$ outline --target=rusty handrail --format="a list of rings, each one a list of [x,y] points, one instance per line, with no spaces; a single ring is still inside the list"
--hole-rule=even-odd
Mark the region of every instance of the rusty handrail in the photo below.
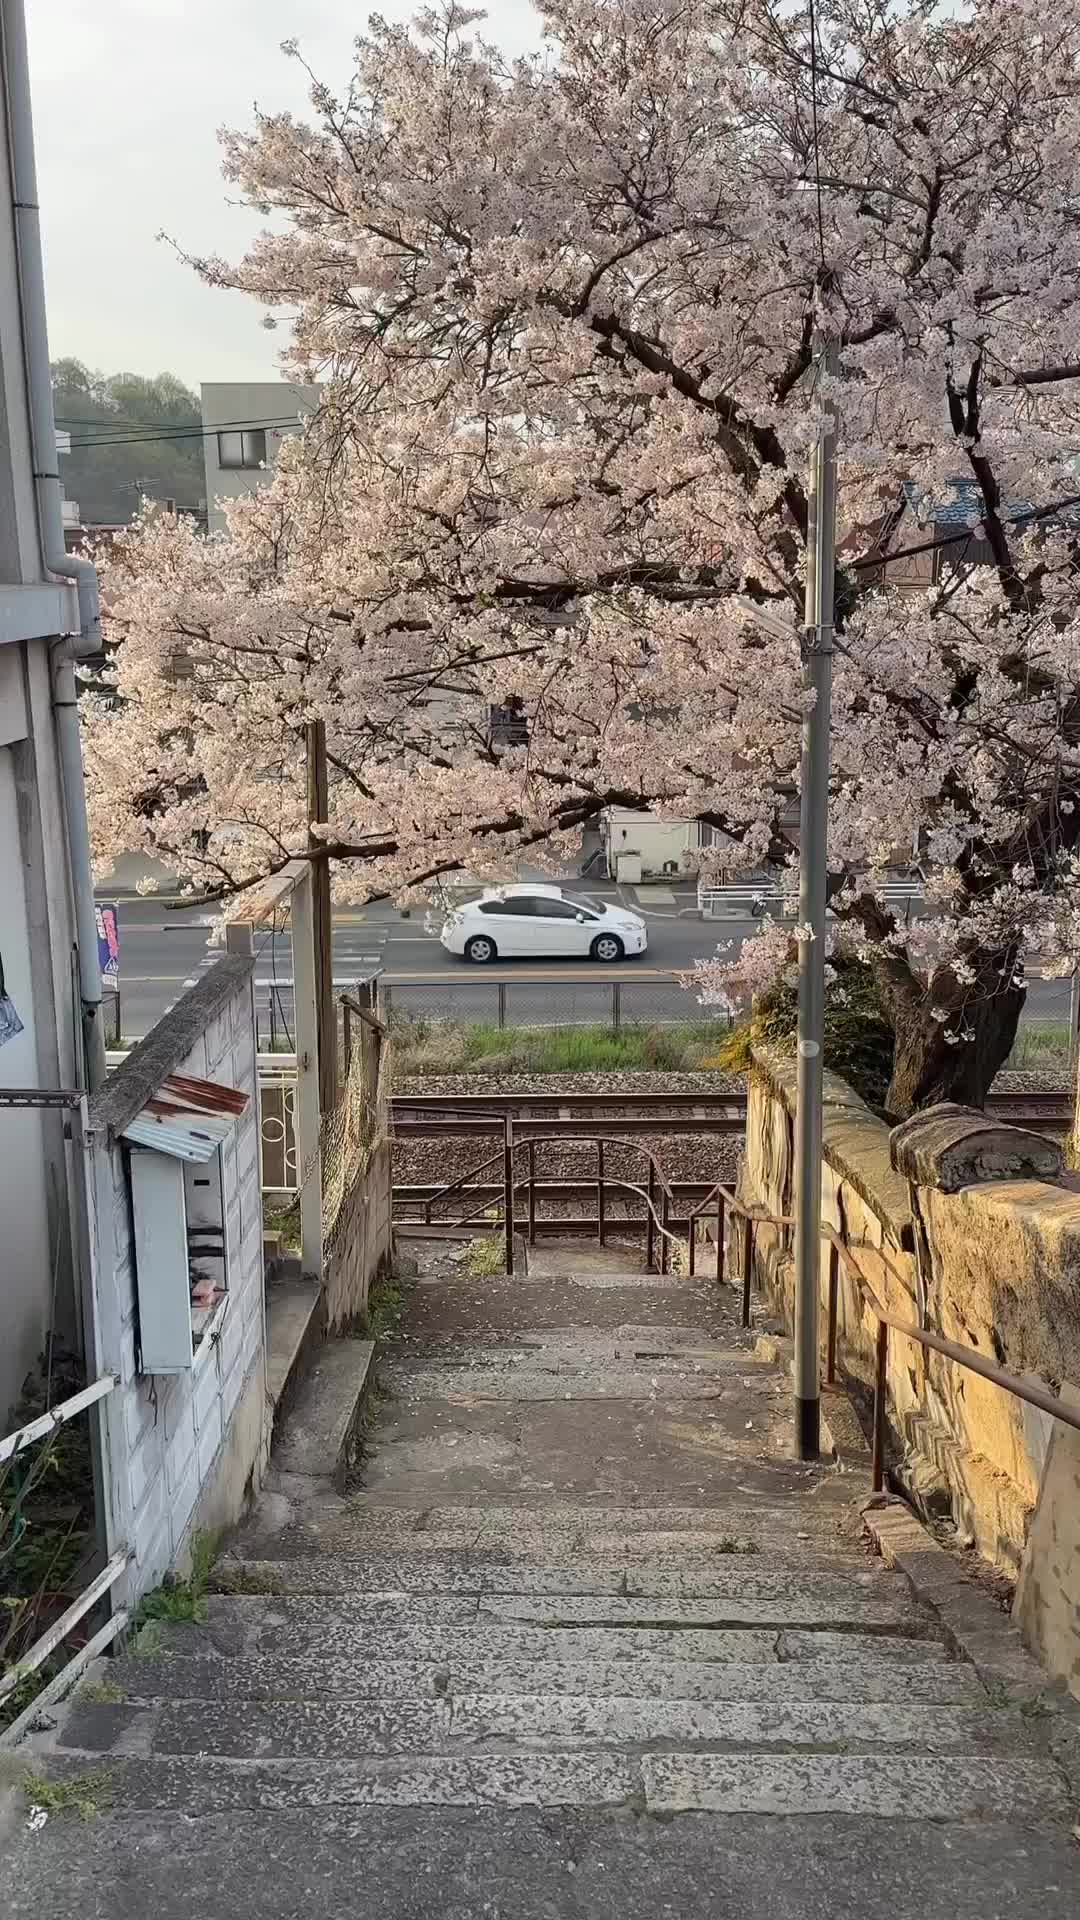
[[[438,1202],[465,1185],[476,1174],[482,1172],[502,1158],[501,1149],[484,1160],[471,1167],[455,1181],[447,1184],[428,1197],[425,1203],[425,1223],[430,1225],[430,1209]]]
[[[1042,1387],[1036,1386],[983,1357],[978,1351],[909,1322],[885,1308],[850,1248],[832,1228],[826,1228],[823,1235],[852,1275],[878,1322],[874,1411],[873,1490],[878,1493],[884,1487],[885,1393],[889,1329],[896,1332],[974,1373],[1075,1430],[1080,1431],[1080,1409],[1073,1409]],[[831,1312],[828,1337],[831,1350],[827,1363],[835,1370],[836,1315]],[[894,1278],[905,1284],[901,1275],[881,1249],[859,1247],[878,1256]]]
[[[890,1329],[985,1379],[1073,1429],[1080,1432],[1080,1408],[1073,1409],[1042,1387],[1036,1386],[983,1357],[975,1348],[967,1347],[903,1319],[885,1308],[856,1258],[853,1250],[831,1226],[822,1226],[822,1237],[830,1247],[826,1357],[826,1382],[835,1381],[838,1273],[840,1262],[849,1270],[877,1321],[873,1422],[872,1491],[884,1490],[885,1464],[888,1337]],[[743,1325],[749,1325],[748,1315],[754,1227],[759,1224],[785,1228],[794,1225],[792,1217],[751,1210],[720,1183],[691,1216],[691,1273],[693,1256],[693,1218],[717,1196],[746,1222],[743,1251]],[[859,1250],[873,1253],[900,1284],[907,1286],[903,1276],[882,1249],[860,1244]],[[722,1277],[722,1256],[717,1271]]]

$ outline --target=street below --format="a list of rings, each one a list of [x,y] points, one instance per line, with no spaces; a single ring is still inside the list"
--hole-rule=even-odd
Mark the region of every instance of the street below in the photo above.
[[[513,960],[482,969],[446,953],[438,940],[438,916],[421,907],[405,914],[384,902],[334,915],[333,968],[336,985],[343,989],[379,970],[398,1010],[434,1018],[509,1024],[610,1024],[613,986],[619,985],[619,1017],[624,1023],[688,1021],[712,1017],[678,977],[722,946],[733,952],[756,933],[759,922],[737,901],[724,919],[701,919],[692,889],[670,893],[671,904],[657,909],[628,893],[625,903],[647,916],[650,943],[645,956],[610,967],[579,960]],[[121,1030],[124,1039],[139,1039],[213,961],[211,916],[204,911],[173,907],[153,897],[119,901]],[[288,928],[259,930],[256,940],[256,996],[262,1037],[269,1032],[271,1000],[286,1028],[291,1024],[292,949]],[[1069,1020],[1069,981],[1031,978],[1024,1018],[1039,1021]],[[580,889],[607,901],[621,898],[616,887],[588,882]]]

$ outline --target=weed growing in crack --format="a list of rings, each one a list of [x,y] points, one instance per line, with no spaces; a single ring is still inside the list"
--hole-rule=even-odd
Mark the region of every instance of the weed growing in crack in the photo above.
[[[22,1790],[30,1806],[40,1808],[47,1814],[75,1811],[82,1820],[89,1820],[110,1804],[112,1796],[112,1775],[108,1770],[100,1769],[61,1777],[53,1777],[40,1773],[27,1772],[22,1781]]]

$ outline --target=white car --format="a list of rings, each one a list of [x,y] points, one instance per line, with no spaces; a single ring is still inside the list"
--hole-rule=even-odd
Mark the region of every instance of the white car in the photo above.
[[[608,965],[644,952],[648,943],[645,919],[620,906],[607,906],[584,896],[564,894],[558,886],[524,884],[488,891],[447,915],[440,937],[443,948],[476,964],[486,964],[505,958],[587,957]]]

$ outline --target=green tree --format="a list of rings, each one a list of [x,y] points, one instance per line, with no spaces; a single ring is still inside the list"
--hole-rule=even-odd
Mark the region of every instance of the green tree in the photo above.
[[[72,451],[59,457],[66,494],[77,501],[86,524],[116,524],[130,521],[143,495],[155,499],[173,498],[179,507],[197,508],[205,493],[200,407],[195,395],[170,372],[147,378],[127,371],[107,376],[92,371],[79,361],[68,357],[53,363],[53,393],[57,427],[71,433]]]

